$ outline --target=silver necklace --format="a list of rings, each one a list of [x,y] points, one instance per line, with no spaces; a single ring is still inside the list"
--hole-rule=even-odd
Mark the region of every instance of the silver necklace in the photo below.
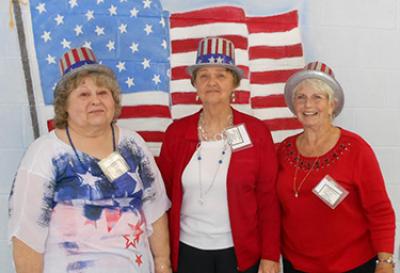
[[[212,135],[208,132],[207,127],[207,125],[204,119],[204,112],[201,112],[198,124],[198,132],[199,138],[200,140],[209,141],[214,141],[221,140],[225,138],[225,129],[232,126],[233,124],[233,118],[231,113],[227,118],[226,123],[226,125],[222,131],[216,133]]]
[[[222,150],[220,156],[220,157],[217,162],[217,167],[212,177],[211,183],[209,185],[205,191],[203,191],[202,167],[201,161],[203,160],[201,152],[202,149],[201,142],[198,144],[197,155],[197,160],[199,164],[199,169],[198,167],[199,176],[198,174],[199,180],[199,200],[200,205],[204,205],[204,199],[213,187],[215,183],[217,175],[223,162],[227,147],[228,147],[226,140],[222,140],[224,141]]]

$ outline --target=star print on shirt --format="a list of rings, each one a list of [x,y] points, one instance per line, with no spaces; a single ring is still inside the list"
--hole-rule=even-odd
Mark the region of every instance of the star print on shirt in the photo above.
[[[131,234],[123,235],[126,241],[125,242],[125,248],[129,248],[131,246],[135,248],[136,248],[137,243],[139,243],[140,238],[143,233],[144,235],[144,232],[141,226],[143,223],[143,221],[139,221],[136,225],[127,223],[131,228],[132,229],[132,233]]]
[[[142,255],[137,255],[136,253],[136,258],[135,262],[139,265],[137,266],[141,266],[143,262],[142,259]]]

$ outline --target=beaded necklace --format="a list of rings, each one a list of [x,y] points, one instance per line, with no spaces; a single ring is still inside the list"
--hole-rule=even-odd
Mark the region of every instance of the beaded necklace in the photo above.
[[[223,147],[219,158],[217,162],[217,167],[213,175],[212,174],[212,179],[210,184],[204,192],[203,190],[203,186],[202,169],[202,159],[203,161],[202,154],[202,148],[201,144],[200,142],[197,146],[197,159],[199,166],[198,170],[199,184],[199,202],[202,206],[204,203],[204,199],[206,195],[210,192],[214,185],[216,180],[217,175],[223,162],[226,152],[226,150],[228,146],[227,142],[224,138],[223,141]]]

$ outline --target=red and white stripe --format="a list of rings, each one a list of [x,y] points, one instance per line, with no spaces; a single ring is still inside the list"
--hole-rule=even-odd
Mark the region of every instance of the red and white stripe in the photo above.
[[[75,48],[69,51],[62,56],[59,63],[61,75],[64,75],[66,69],[67,69],[72,65],[81,61],[88,60],[93,61],[91,62],[96,62],[96,58],[92,50],[91,49],[82,47],[83,48]]]
[[[284,85],[288,78],[295,72],[303,68],[305,64],[304,61],[300,33],[298,23],[298,16],[297,11],[290,12],[273,16],[261,17],[248,17],[247,22],[249,33],[250,84],[251,94],[251,106],[253,115],[258,118],[265,121],[271,130],[275,142],[280,142],[287,136],[297,132],[302,127],[287,107],[284,98]]]
[[[329,75],[334,78],[334,74],[331,68],[325,64],[321,62],[316,61],[316,62],[309,63],[306,67],[307,70],[313,70],[320,71],[324,73]]]

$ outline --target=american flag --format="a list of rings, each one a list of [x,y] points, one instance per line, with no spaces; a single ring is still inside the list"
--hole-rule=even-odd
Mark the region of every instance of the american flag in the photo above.
[[[246,78],[242,80],[241,84],[235,92],[236,96],[235,108],[253,115],[262,120],[270,127],[275,142],[279,142],[289,135],[295,133],[301,127],[286,106],[283,95],[284,85],[291,74],[304,67],[304,60],[298,21],[297,10],[273,16],[257,17],[247,16],[242,8],[230,6],[221,6],[186,12],[172,14],[170,19],[171,55],[171,89],[172,105],[171,110],[173,118],[178,118],[197,111],[201,106],[195,99],[195,90],[190,82],[190,78],[185,72],[186,67],[192,64],[196,57],[197,46],[200,39],[205,36],[223,36],[233,41],[235,45],[236,62],[245,72]]]
[[[147,142],[154,155],[158,154],[163,136],[165,130],[172,121],[169,104],[169,73],[170,69],[169,56],[169,13],[163,10],[159,1],[153,1],[149,0],[139,1],[70,0],[66,1],[55,0],[45,1],[31,0],[30,5],[35,52],[40,79],[40,91],[36,93],[37,97],[42,98],[43,103],[39,110],[39,116],[41,123],[47,123],[53,116],[53,90],[60,77],[60,73],[58,69],[58,60],[62,54],[71,48],[83,46],[92,48],[99,61],[113,69],[116,74],[123,93],[122,103],[123,107],[118,124],[136,130]],[[48,129],[41,126],[41,133]]]
[[[118,124],[136,130],[147,142],[154,155],[158,155],[165,130],[173,120],[194,112],[201,107],[195,100],[195,91],[185,70],[186,66],[194,63],[198,41],[205,36],[221,35],[233,41],[236,47],[236,63],[244,70],[246,75],[236,93],[235,107],[265,121],[273,131],[273,137],[277,143],[300,127],[286,107],[283,97],[283,88],[285,80],[294,72],[304,66],[298,23],[298,16],[296,11],[273,16],[259,17],[249,17],[241,7],[222,6],[171,14],[163,9],[160,1],[148,0],[139,1],[125,0],[50,0],[46,1],[30,0],[31,19],[28,23],[28,31],[32,38],[31,63],[35,94],[37,100],[41,133],[47,131],[48,122],[53,116],[53,92],[55,85],[59,79],[58,60],[61,55],[70,48],[84,46],[92,48],[101,62],[113,69],[117,76],[123,93],[122,101],[123,107]]]

